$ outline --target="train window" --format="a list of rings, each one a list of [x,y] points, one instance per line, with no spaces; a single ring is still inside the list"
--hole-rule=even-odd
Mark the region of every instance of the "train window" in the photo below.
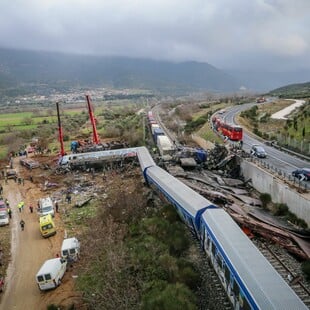
[[[236,281],[234,279],[233,286],[233,291],[235,295],[235,296],[239,296],[239,287]]]
[[[225,268],[225,277],[227,282],[231,281],[230,280],[230,271],[227,266],[226,264],[224,268]]]
[[[184,220],[184,216],[180,210],[179,208],[176,208],[178,214],[181,219]]]
[[[213,242],[211,244],[211,251],[213,255],[214,256],[215,256],[216,250],[216,248]]]
[[[202,243],[204,246],[205,242],[205,231],[204,228],[201,232],[201,237]]]
[[[209,250],[210,245],[210,241],[211,241],[209,236],[207,233],[207,249]]]
[[[195,227],[193,221],[191,217],[187,217],[189,221],[192,228],[194,229]]]
[[[220,266],[222,269],[222,259],[219,253],[217,253],[216,259],[218,266]]]
[[[241,309],[246,310],[251,310],[251,306],[250,305],[245,297],[243,297],[243,308]]]

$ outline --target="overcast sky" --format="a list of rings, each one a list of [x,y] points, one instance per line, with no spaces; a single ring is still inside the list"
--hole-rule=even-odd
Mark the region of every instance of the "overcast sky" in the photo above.
[[[106,55],[116,55],[178,61],[196,60],[209,63],[223,69],[233,68],[271,70],[287,70],[310,69],[310,0],[0,0],[0,47],[10,47],[28,49]]]

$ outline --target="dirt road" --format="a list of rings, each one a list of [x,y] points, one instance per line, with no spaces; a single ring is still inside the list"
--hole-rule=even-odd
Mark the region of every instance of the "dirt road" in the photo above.
[[[24,184],[19,185],[13,180],[8,180],[8,184],[4,184],[4,197],[8,199],[12,210],[11,231],[11,261],[9,265],[6,280],[6,286],[0,304],[0,310],[39,309],[46,309],[47,305],[52,303],[57,304],[63,303],[67,296],[72,296],[72,290],[73,286],[70,273],[66,273],[61,286],[54,290],[46,292],[41,292],[38,287],[35,280],[35,276],[39,269],[46,259],[55,257],[60,251],[61,244],[64,234],[61,223],[60,215],[56,214],[55,222],[58,227],[56,236],[45,239],[40,236],[38,216],[36,212],[30,213],[29,206],[31,203],[36,211],[38,198],[44,197],[44,193],[40,189],[38,185],[26,180]],[[17,205],[20,201],[25,201],[25,207],[23,211],[19,212]],[[19,223],[22,218],[25,222],[25,230],[21,231]]]

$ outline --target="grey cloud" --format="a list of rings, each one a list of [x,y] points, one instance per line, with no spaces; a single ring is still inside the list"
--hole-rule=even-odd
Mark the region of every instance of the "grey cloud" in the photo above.
[[[184,0],[116,0],[112,1],[106,0],[2,0],[0,4],[1,17],[0,22],[0,46],[103,55],[118,55],[179,61],[188,60],[206,61],[221,68],[261,68],[265,67],[270,69],[270,65],[278,69],[285,67],[298,68],[310,68],[310,0],[304,0]]]

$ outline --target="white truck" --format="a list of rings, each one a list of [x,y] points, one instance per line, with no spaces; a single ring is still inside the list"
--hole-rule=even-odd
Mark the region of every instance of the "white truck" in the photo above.
[[[80,249],[80,242],[74,237],[70,238],[68,238],[64,239],[62,244],[61,251],[61,257],[69,262],[76,261],[79,259]]]
[[[36,281],[40,290],[47,290],[55,288],[59,286],[64,275],[66,270],[67,262],[65,259],[59,258],[53,258],[55,259],[50,259],[45,261],[45,262],[41,267],[36,275]]]
[[[49,214],[51,214],[52,217],[56,216],[55,215],[54,205],[52,199],[49,197],[45,197],[47,198],[40,198],[39,201],[39,208],[38,212],[40,216],[45,216]]]

